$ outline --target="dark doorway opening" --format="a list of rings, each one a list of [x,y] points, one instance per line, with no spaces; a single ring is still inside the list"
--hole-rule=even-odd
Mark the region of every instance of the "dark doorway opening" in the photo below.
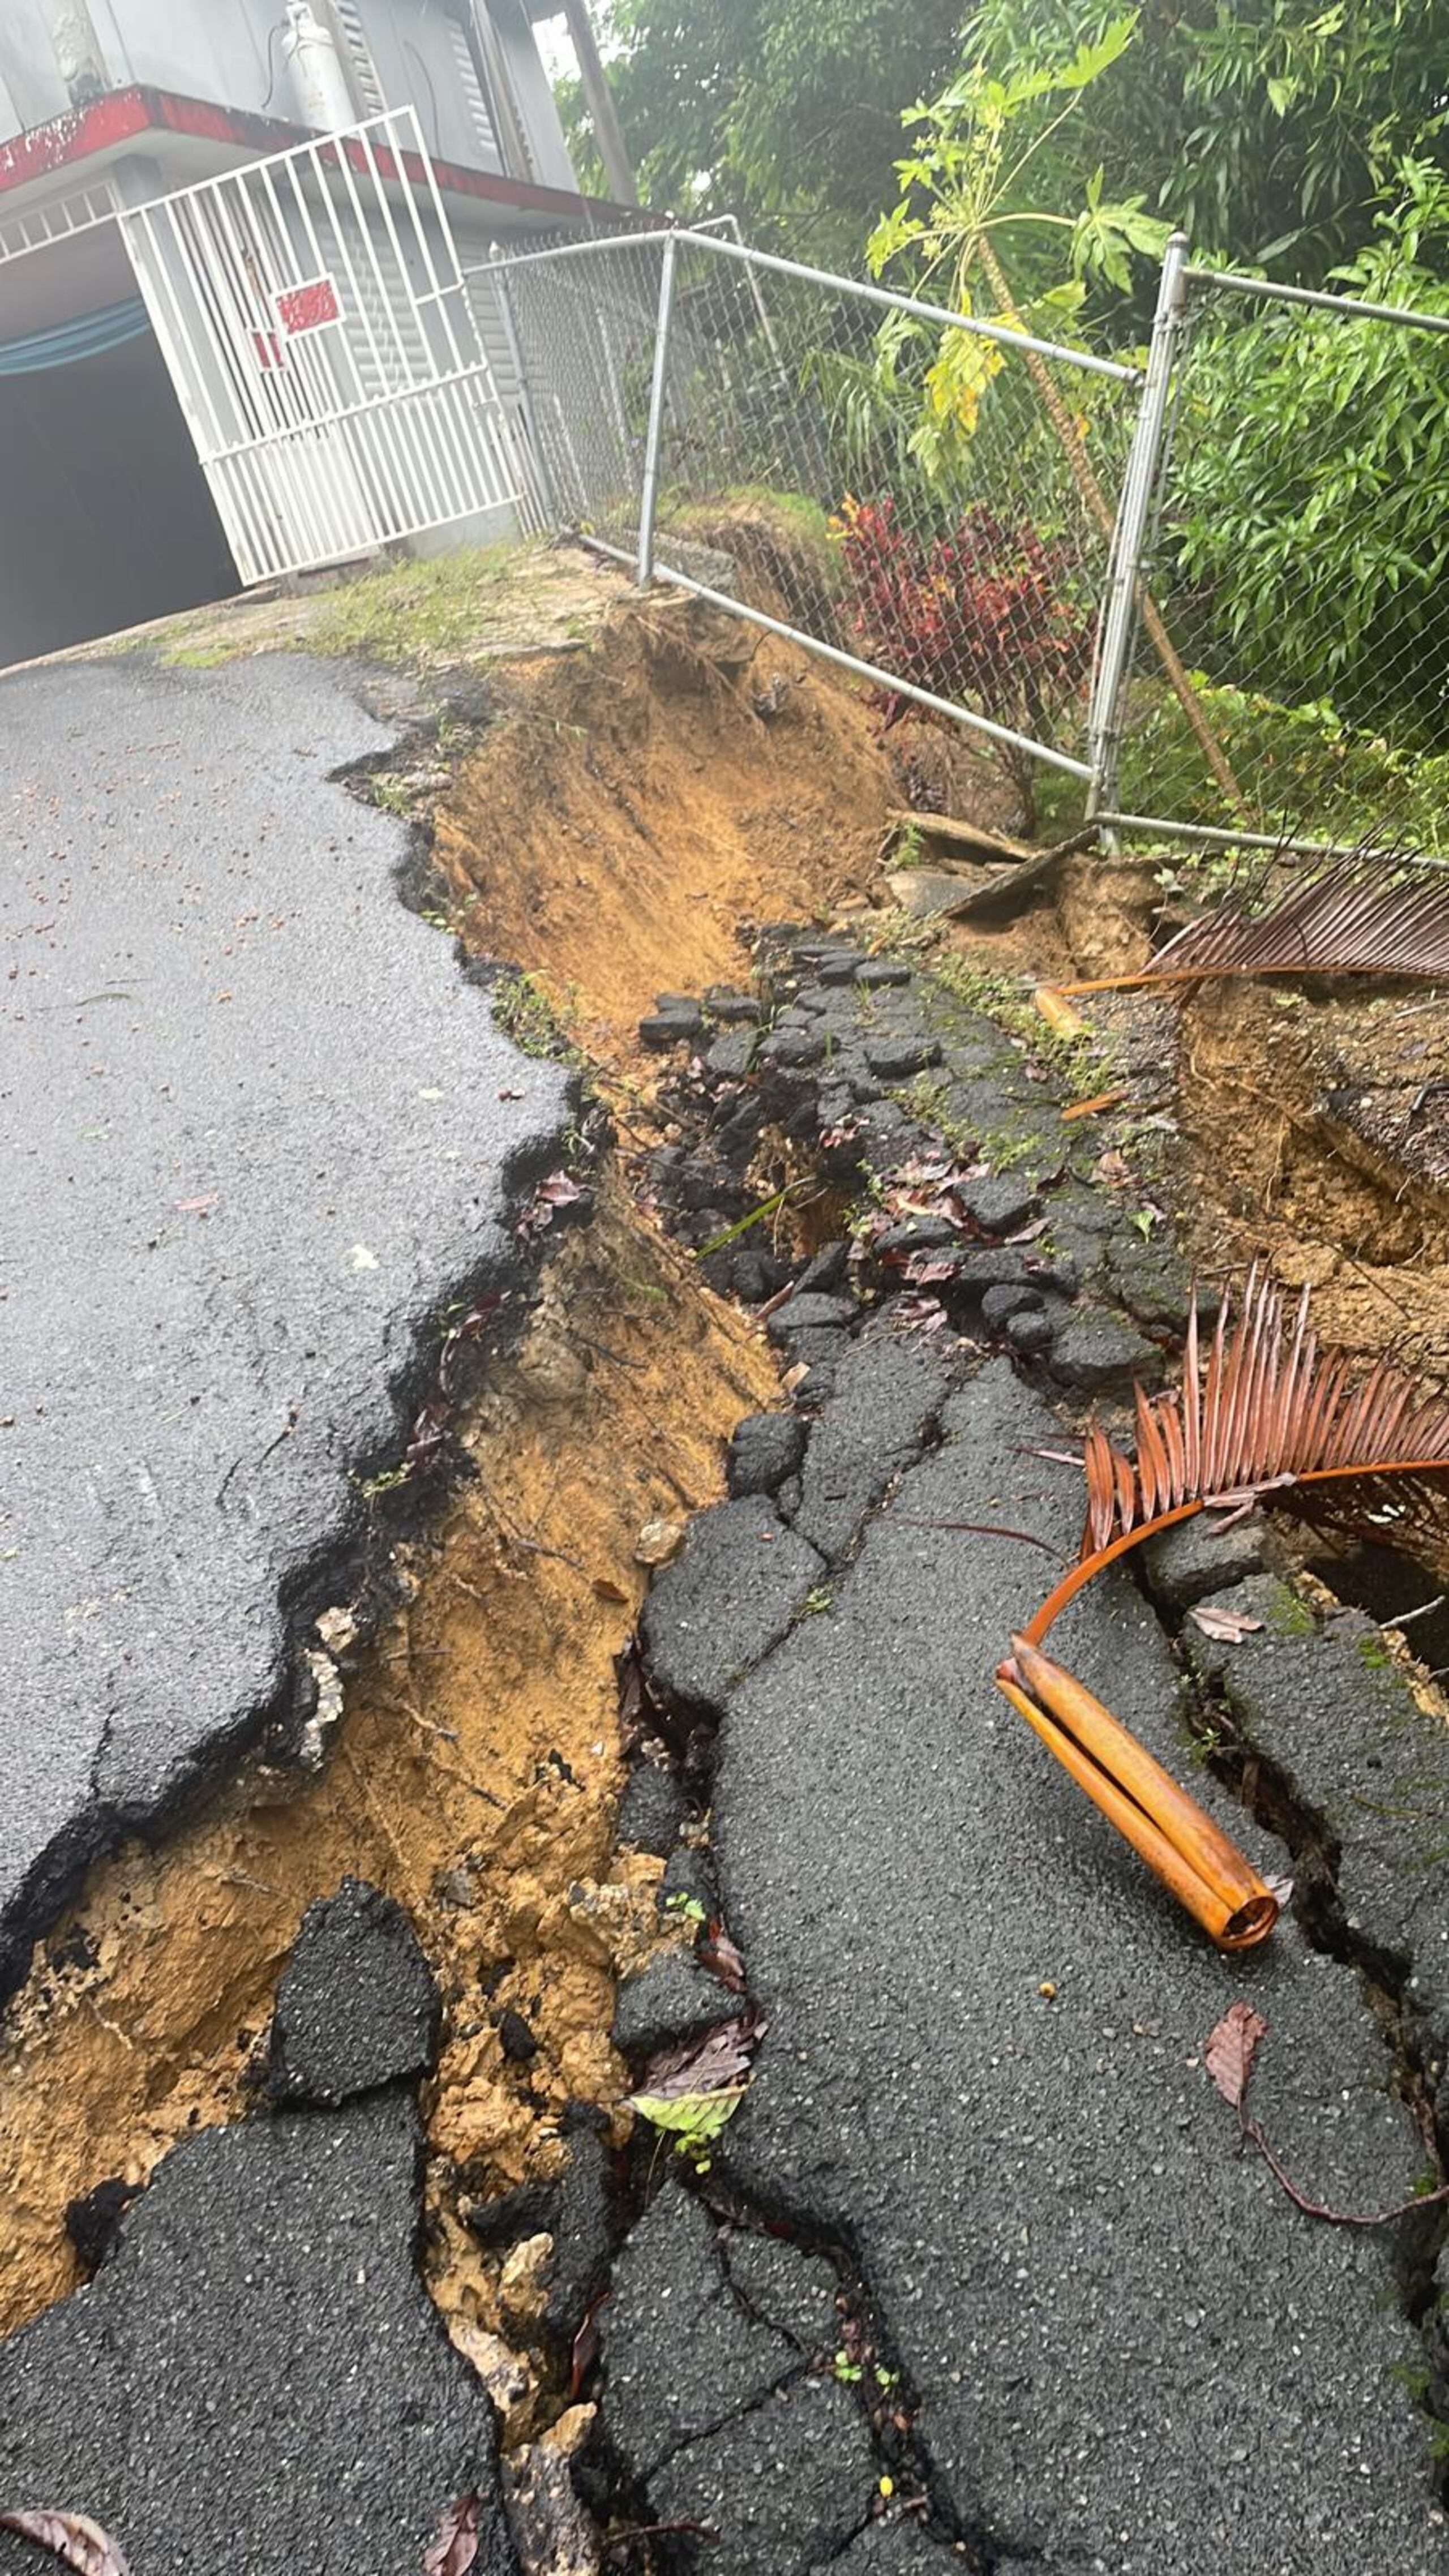
[[[235,595],[241,584],[156,341],[148,332],[116,349],[63,367],[0,378],[0,666],[22,660],[201,603]]]

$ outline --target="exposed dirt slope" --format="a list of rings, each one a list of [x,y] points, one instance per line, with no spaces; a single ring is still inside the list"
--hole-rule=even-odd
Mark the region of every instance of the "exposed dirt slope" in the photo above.
[[[742,971],[741,925],[823,916],[869,887],[888,811],[899,793],[871,711],[791,648],[754,640],[736,623],[680,599],[615,610],[588,654],[509,673],[498,689],[506,710],[463,766],[435,818],[436,856],[464,908],[470,943],[540,973],[583,1045],[612,1055],[632,1049],[635,1024],[659,991],[682,982],[693,990]]]
[[[548,2159],[552,2118],[569,2098],[611,2102],[625,2087],[607,2042],[615,1968],[654,1936],[656,1863],[612,1864],[613,1812],[621,1780],[613,1662],[644,1584],[632,1551],[642,1524],[714,1498],[724,1434],[775,1382],[762,1348],[617,1199],[606,1198],[594,1223],[561,1250],[517,1357],[491,1365],[465,1438],[475,1470],[428,1539],[402,1551],[411,1604],[359,1660],[324,1771],[311,1781],[258,1770],[155,1852],[132,1846],[94,1873],[80,1901],[43,1949],[8,2018],[0,2072],[0,2329],[9,2329],[71,2286],[77,2273],[63,2223],[66,2204],[110,2176],[138,2182],[180,2133],[245,2109],[249,2063],[303,1909],[351,1871],[394,1893],[411,1913],[451,2003],[451,2037],[438,2082],[431,2129],[436,2145],[495,2191]],[[541,2046],[526,2075],[503,2057],[496,2022],[510,2004],[523,2013]]]

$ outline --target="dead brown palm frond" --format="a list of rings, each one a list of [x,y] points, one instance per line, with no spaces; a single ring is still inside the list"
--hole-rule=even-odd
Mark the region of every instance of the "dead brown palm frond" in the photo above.
[[[1155,1531],[1206,1508],[1241,1509],[1267,1492],[1293,1489],[1296,1502],[1314,1508],[1307,1490],[1333,1481],[1346,1489],[1337,1516],[1348,1517],[1372,1479],[1391,1476],[1411,1494],[1449,1484],[1449,1401],[1386,1358],[1362,1372],[1349,1352],[1320,1345],[1310,1325],[1310,1291],[1304,1288],[1291,1321],[1282,1291],[1252,1269],[1237,1300],[1225,1292],[1210,1342],[1203,1352],[1195,1308],[1189,1317],[1182,1389],[1149,1398],[1137,1389],[1135,1460],[1094,1426],[1085,1441],[1087,1516],[1080,1561],[1037,1613],[1026,1634],[1038,1643],[1069,1599],[1100,1567]]]
[[[1135,1457],[1093,1425],[1085,1443],[1086,1523],[1079,1561],[1047,1597],[997,1672],[998,1684],[1083,1786],[1223,1948],[1244,1947],[1266,1935],[1277,1911],[1271,1893],[1230,1846],[1239,1877],[1225,1869],[1218,1830],[1175,1788],[1108,1713],[1039,1650],[1049,1629],[1077,1592],[1109,1563],[1156,1532],[1206,1509],[1242,1510],[1267,1493],[1281,1493],[1320,1518],[1353,1519],[1388,1478],[1397,1504],[1411,1512],[1449,1488],[1449,1401],[1386,1358],[1365,1370],[1345,1351],[1321,1346],[1310,1324],[1310,1297],[1305,1288],[1291,1316],[1282,1291],[1252,1270],[1237,1299],[1226,1292],[1209,1343],[1202,1347],[1194,1308],[1189,1320],[1182,1389],[1150,1398],[1137,1389]]]
[[[1275,901],[1261,901],[1272,867],[1245,893],[1236,892],[1178,933],[1140,970],[1040,987],[1036,998],[1043,1015],[1060,1024],[1069,997],[1102,991],[1185,985],[1205,978],[1284,974],[1363,975],[1449,980],[1449,872],[1431,871],[1391,851],[1362,851],[1315,868]]]

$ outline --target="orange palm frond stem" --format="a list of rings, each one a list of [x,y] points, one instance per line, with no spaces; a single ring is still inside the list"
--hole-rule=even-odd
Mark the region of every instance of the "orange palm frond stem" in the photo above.
[[[1386,1359],[1362,1371],[1347,1352],[1320,1348],[1309,1323],[1309,1293],[1305,1288],[1290,1321],[1282,1292],[1253,1268],[1236,1299],[1225,1291],[1208,1349],[1202,1350],[1193,1296],[1180,1391],[1149,1397],[1137,1388],[1135,1456],[1092,1425],[1083,1451],[1088,1510],[1080,1557],[1014,1641],[1012,1658],[997,1669],[998,1686],[1087,1794],[1221,1948],[1242,1949],[1266,1937],[1277,1915],[1277,1902],[1240,1853],[1104,1707],[1039,1648],[1058,1615],[1093,1576],[1146,1538],[1211,1506],[1240,1509],[1266,1494],[1398,1478],[1405,1489],[1449,1486],[1449,1402]]]
[[[1220,1948],[1233,1951],[1253,1946],[1271,1933],[1279,1909],[1277,1899],[1230,1840],[1081,1683],[1019,1635],[1012,1638],[1013,1657],[996,1671],[998,1687],[1089,1797]]]

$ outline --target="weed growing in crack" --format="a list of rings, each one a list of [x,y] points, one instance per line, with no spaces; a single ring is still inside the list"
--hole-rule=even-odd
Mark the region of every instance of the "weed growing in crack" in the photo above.
[[[994,1023],[1008,1035],[1022,1042],[1033,1059],[1056,1074],[1071,1100],[1090,1098],[1108,1086],[1116,1070],[1116,1050],[1110,1038],[1089,1029],[1068,1037],[1046,1026],[1019,980],[970,965],[954,955],[932,957],[928,968],[932,978],[953,1000]]]
[[[942,1075],[923,1071],[917,1074],[907,1086],[891,1095],[910,1115],[921,1123],[944,1131],[943,1123],[947,1115],[950,1088],[948,1079]]]
[[[405,1463],[396,1467],[381,1471],[371,1477],[357,1480],[357,1489],[365,1501],[373,1502],[411,1482],[412,1469]]]
[[[561,1016],[536,976],[522,970],[498,975],[491,984],[490,995],[495,1021],[522,1054],[563,1064],[579,1072],[587,1071],[587,1058],[567,1035]]]
[[[675,1892],[666,1899],[662,1911],[674,1919],[687,1922],[697,1930],[704,1928],[708,1920],[706,1909],[698,1899],[684,1892]]]
[[[400,819],[412,819],[415,812],[416,794],[407,777],[396,772],[374,771],[367,781],[367,800],[387,814]]]

